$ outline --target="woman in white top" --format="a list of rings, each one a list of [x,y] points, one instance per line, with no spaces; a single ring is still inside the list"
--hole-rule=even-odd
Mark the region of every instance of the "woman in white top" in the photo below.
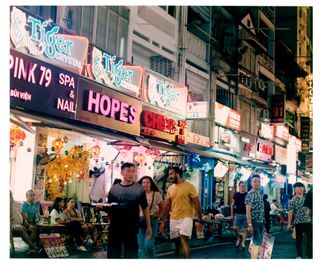
[[[62,197],[56,197],[53,203],[52,210],[50,214],[51,218],[51,223],[54,224],[64,224],[67,218],[64,212],[64,208],[65,202]]]
[[[67,232],[70,233],[71,236],[76,239],[77,245],[77,249],[81,251],[87,251],[85,247],[84,248],[84,243],[81,237],[82,233],[81,223],[70,219],[64,212],[65,201],[62,197],[58,197],[54,199],[53,208],[50,214],[51,218],[51,223],[56,224],[65,224]]]
[[[143,176],[137,183],[141,184],[145,191],[148,203],[150,214],[150,220],[152,228],[152,235],[149,241],[146,237],[146,228],[144,218],[142,212],[140,208],[140,223],[138,236],[138,240],[139,252],[138,251],[139,258],[155,258],[155,239],[158,233],[158,220],[162,212],[163,208],[163,202],[161,194],[158,187],[154,182],[152,178],[148,176]]]

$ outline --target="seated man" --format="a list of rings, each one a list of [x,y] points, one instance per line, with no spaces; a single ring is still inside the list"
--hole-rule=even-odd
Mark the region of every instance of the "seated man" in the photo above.
[[[35,227],[24,222],[24,218],[19,209],[19,205],[18,204],[13,198],[11,191],[10,192],[10,205],[11,209],[10,214],[10,225],[11,231],[13,235],[21,236],[24,242],[28,244],[29,248],[28,253],[27,251],[28,256],[29,254],[40,253],[42,249],[41,249],[36,246],[37,234]]]
[[[280,208],[278,204],[277,200],[274,199],[272,202],[271,206],[270,204],[271,212],[270,210],[270,215],[272,222],[273,225],[277,224],[276,223],[277,218],[278,220]]]
[[[32,190],[30,190],[26,192],[26,201],[24,202],[23,203],[21,207],[21,211],[27,224],[30,225],[34,225],[39,222],[41,216],[40,213],[40,203],[35,201],[35,192]]]

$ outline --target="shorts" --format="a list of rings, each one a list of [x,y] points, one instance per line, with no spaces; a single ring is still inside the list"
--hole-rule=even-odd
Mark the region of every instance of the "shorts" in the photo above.
[[[189,237],[190,239],[192,235],[193,223],[193,219],[189,217],[185,217],[187,218],[176,220],[170,219],[170,239],[181,237],[179,236],[182,235]]]
[[[264,227],[265,227],[264,223],[259,223],[253,222],[253,226],[254,234],[252,237],[253,244],[256,246],[261,246],[262,244],[264,231]]]
[[[243,228],[247,229],[248,227],[247,221],[246,214],[235,214],[234,225],[236,227]]]

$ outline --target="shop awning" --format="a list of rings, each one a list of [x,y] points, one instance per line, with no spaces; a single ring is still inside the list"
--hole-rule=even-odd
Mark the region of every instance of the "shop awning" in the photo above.
[[[175,153],[182,155],[190,155],[190,154],[177,146],[173,144],[167,143],[166,142],[149,139],[143,139],[141,142],[140,137],[136,139],[141,143],[139,144],[141,144],[147,147],[149,146],[151,147],[158,148],[158,149],[170,152]]]
[[[246,162],[251,166],[262,169],[267,170],[275,170],[276,168],[276,166],[272,166],[264,163],[263,162],[261,163],[249,160]]]
[[[221,160],[223,160],[239,164],[243,164],[244,165],[246,164],[245,161],[242,161],[231,155],[229,155],[212,151],[199,149],[193,148],[189,146],[187,147],[180,147],[179,145],[179,147],[195,154],[209,158],[213,158]]]
[[[134,144],[140,144],[135,138],[134,136],[126,135],[122,133],[102,128],[96,128],[78,121],[70,121],[72,120],[64,121],[58,120],[47,116],[45,117],[32,114],[24,112],[21,112],[17,110],[11,110],[11,112],[16,114],[19,116],[37,120],[32,122],[32,126],[52,127],[65,130],[69,130],[83,134],[88,136],[106,141],[107,140],[111,140],[127,142]]]

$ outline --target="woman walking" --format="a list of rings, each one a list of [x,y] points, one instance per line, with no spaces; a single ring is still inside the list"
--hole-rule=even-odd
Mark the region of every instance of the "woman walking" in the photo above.
[[[139,253],[138,251],[139,258],[155,258],[155,239],[158,233],[158,219],[161,215],[163,208],[163,201],[159,189],[151,177],[147,176],[143,176],[138,182],[144,188],[146,195],[149,209],[150,213],[150,218],[152,229],[152,235],[149,241],[146,237],[146,223],[142,212],[140,208],[140,223],[138,237]]]

